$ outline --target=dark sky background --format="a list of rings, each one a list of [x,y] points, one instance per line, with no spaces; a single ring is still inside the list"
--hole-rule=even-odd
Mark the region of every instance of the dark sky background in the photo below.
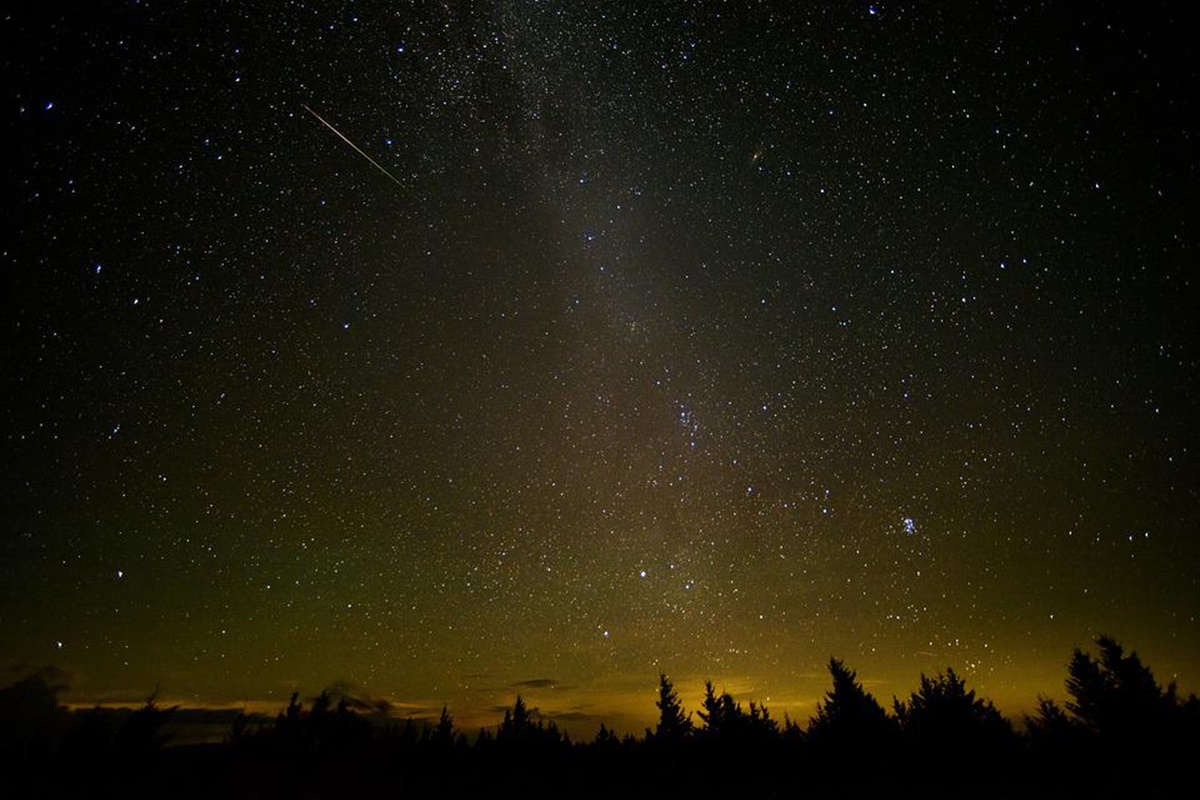
[[[3,13],[6,132],[0,665],[9,673],[50,662],[65,670],[75,703],[131,701],[155,688],[178,703],[282,703],[294,686],[309,695],[336,681],[416,714],[448,702],[458,718],[487,720],[517,692],[561,724],[635,729],[652,716],[659,671],[671,673],[691,708],[705,680],[804,721],[827,686],[826,659],[843,657],[885,701],[949,664],[1011,714],[1061,691],[1070,650],[1107,631],[1188,692],[1200,688],[1196,283],[1197,67],[1182,4],[830,3],[495,4],[46,2]]]

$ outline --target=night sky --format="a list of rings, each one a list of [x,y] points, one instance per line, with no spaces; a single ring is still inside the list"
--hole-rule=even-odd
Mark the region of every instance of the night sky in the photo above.
[[[172,703],[282,706],[294,687],[306,697],[335,682],[419,716],[448,703],[457,719],[491,723],[518,691],[545,717],[589,734],[602,718],[624,732],[652,720],[659,671],[670,673],[692,709],[705,680],[805,722],[828,684],[827,658],[842,657],[885,702],[948,664],[1009,714],[1034,707],[1038,693],[1061,698],[1069,653],[1107,631],[1186,692],[1200,689],[1200,478],[1197,467],[1197,66],[1182,4],[972,4],[594,4],[46,2],[3,13],[6,162],[3,261],[0,661],[5,676],[45,663],[64,669],[71,703],[130,702],[159,689]]]

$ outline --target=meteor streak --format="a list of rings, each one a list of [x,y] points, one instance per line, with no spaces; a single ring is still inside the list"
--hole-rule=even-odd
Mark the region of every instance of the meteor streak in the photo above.
[[[329,129],[370,163],[392,181],[403,188],[403,184],[400,181],[343,134],[311,108],[305,104],[301,104],[303,108]]]

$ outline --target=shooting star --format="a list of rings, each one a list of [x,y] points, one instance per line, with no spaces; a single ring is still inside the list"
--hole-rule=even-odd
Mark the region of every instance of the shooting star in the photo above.
[[[381,165],[349,139],[311,108],[305,104],[301,104],[303,108],[329,129],[370,163],[392,181],[403,188],[403,184],[394,176]]]

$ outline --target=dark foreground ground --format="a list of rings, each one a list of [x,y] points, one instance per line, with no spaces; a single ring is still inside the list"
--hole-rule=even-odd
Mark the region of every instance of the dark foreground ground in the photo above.
[[[1195,797],[1197,790],[1194,766],[1182,759],[1169,763],[1117,754],[1079,753],[1049,759],[1025,749],[1006,753],[925,751],[873,755],[870,760],[819,752],[801,745],[727,748],[697,743],[689,747],[657,747],[643,743],[524,749],[494,745],[489,749],[449,747],[439,749],[368,746],[363,749],[287,751],[259,742],[168,746],[147,759],[115,755],[101,759],[82,756],[26,759],[5,764],[0,792],[3,797],[168,797],[191,798],[499,797],[520,796],[578,798],[866,798],[1114,798]]]

